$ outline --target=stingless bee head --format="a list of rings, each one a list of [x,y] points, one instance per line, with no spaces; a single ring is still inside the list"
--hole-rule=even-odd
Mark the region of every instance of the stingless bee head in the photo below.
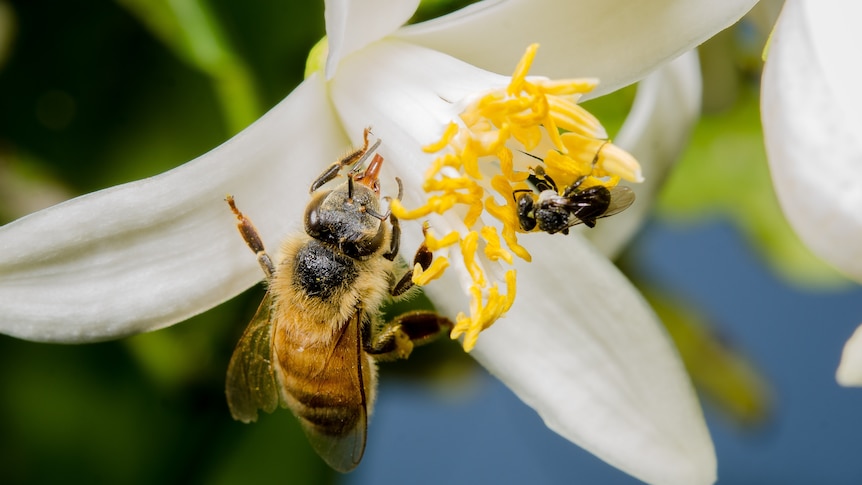
[[[338,247],[341,252],[355,259],[364,259],[378,251],[384,243],[386,227],[383,222],[390,214],[380,214],[380,201],[379,172],[384,159],[376,153],[366,170],[360,173],[354,170],[349,173],[347,182],[330,191],[323,191],[316,194],[305,210],[305,230],[308,235],[318,240]]]

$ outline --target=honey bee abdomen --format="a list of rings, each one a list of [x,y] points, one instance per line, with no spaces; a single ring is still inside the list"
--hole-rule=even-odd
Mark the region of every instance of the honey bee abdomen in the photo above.
[[[295,257],[294,273],[295,283],[306,295],[326,300],[339,295],[342,289],[351,286],[356,279],[358,274],[355,261],[351,258],[333,250],[317,240],[311,240],[299,249]]]
[[[360,410],[357,403],[350,405],[345,405],[334,402],[325,402],[328,400],[319,400],[319,402],[312,404],[308,404],[297,409],[297,417],[312,427],[316,432],[335,437],[343,436],[353,430],[359,421],[360,415]]]

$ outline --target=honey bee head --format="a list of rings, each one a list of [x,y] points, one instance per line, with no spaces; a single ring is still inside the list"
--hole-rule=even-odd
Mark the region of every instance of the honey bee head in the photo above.
[[[337,247],[342,253],[355,259],[367,259],[383,246],[386,234],[386,226],[383,221],[389,216],[380,213],[379,182],[377,176],[382,159],[377,156],[362,175],[351,173],[347,182],[330,191],[321,191],[315,195],[307,207],[305,214],[305,230],[308,235],[320,241]]]

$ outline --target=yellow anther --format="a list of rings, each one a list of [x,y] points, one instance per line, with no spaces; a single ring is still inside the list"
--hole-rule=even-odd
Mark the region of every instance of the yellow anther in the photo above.
[[[563,79],[559,80],[537,79],[532,81],[539,89],[543,94],[557,96],[578,95],[587,93],[593,90],[598,84],[598,79],[594,78],[576,78],[572,79]]]
[[[590,113],[580,106],[575,103],[563,98],[549,96],[548,99],[552,115],[558,127],[568,132],[576,133],[585,136],[600,138],[604,137],[605,133],[599,121]]]
[[[507,289],[506,302],[504,308],[504,312],[509,310],[514,302],[516,294],[516,270],[511,269],[506,272],[505,278]]]
[[[517,95],[520,91],[534,59],[539,46],[539,44],[535,43],[530,45],[516,67],[512,76],[512,80],[506,92],[510,95]]]
[[[480,287],[485,285],[485,278],[481,266],[477,263],[475,258],[478,247],[479,234],[475,231],[470,231],[461,239],[461,251],[464,259],[465,265],[474,283]]]
[[[425,234],[425,243],[429,250],[433,252],[445,247],[451,246],[459,241],[460,235],[457,231],[453,231],[442,238],[438,239],[433,236],[429,230]]]
[[[446,147],[457,134],[459,130],[458,123],[450,122],[440,140],[434,143],[424,146],[423,149],[426,153],[435,153],[440,151]]]
[[[633,156],[624,150],[615,145],[608,143],[601,148],[599,152],[597,166],[609,174],[618,176],[625,180],[638,183],[643,181],[643,177],[639,163],[635,160]]]
[[[573,183],[580,178],[592,172],[592,163],[582,160],[576,160],[567,155],[564,155],[550,149],[544,158],[545,163],[544,168],[546,174],[560,186],[564,187]]]
[[[497,230],[492,226],[484,226],[480,231],[482,238],[486,241],[486,245],[484,251],[489,260],[494,261],[502,259],[509,264],[513,264],[513,259],[511,253],[502,248]]]
[[[441,256],[437,256],[426,270],[422,270],[421,266],[418,262],[414,266],[412,280],[414,284],[421,286],[425,285],[434,280],[442,276],[445,270],[449,265],[448,258]]]

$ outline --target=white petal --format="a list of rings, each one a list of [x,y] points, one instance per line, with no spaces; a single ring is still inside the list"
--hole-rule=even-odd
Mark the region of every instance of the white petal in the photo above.
[[[380,152],[388,161],[387,167],[403,179],[406,189],[405,204],[413,208],[425,202],[416,197],[419,191],[410,188],[421,187],[425,170],[436,156],[422,152],[421,147],[438,140],[449,122],[457,118],[459,109],[455,103],[463,97],[508,84],[507,78],[483,71],[439,52],[397,41],[386,41],[370,46],[341,64],[338,76],[329,83],[331,99],[348,133],[361,133],[361,127],[371,125],[383,142]]]
[[[618,0],[511,0],[480,2],[450,15],[402,29],[396,34],[400,38],[442,51],[483,69],[509,75],[528,44],[537,42],[542,46],[530,71],[534,74],[556,78],[577,77],[597,77],[602,81],[594,94],[607,93],[638,80],[659,65],[689,50],[737,21],[755,4],[756,0],[713,1],[709,0],[668,0],[641,2]]]
[[[254,256],[245,246],[236,229],[234,218],[223,199],[228,192],[236,196],[237,205],[255,222],[271,252],[277,249],[277,242],[290,228],[299,229],[310,181],[346,148],[346,141],[325,97],[326,89],[320,77],[314,75],[259,121],[216,149],[176,169],[148,179],[94,193],[22,218],[0,229],[0,332],[22,338],[41,341],[78,342],[101,340],[159,328],[183,320],[228,299],[263,278]]]
[[[639,84],[634,105],[614,142],[634,155],[641,164],[645,178],[643,183],[629,185],[635,190],[637,198],[633,206],[622,213],[598,224],[595,228],[582,231],[608,258],[613,259],[640,227],[670,169],[688,144],[690,134],[700,114],[702,84],[698,59],[696,51],[691,51],[652,73]]]
[[[419,0],[325,0],[325,20],[329,51],[325,69],[327,79],[333,78],[338,65],[343,58],[388,35],[407,22],[414,13],[419,4]]]
[[[859,326],[844,346],[840,363],[836,373],[836,379],[838,383],[844,386],[862,386],[862,326]]]
[[[862,81],[862,65],[855,53],[862,40],[862,33],[857,24],[862,15],[862,3],[849,1],[837,2],[786,2],[774,32],[763,76],[761,110],[767,152],[775,189],[786,217],[804,242],[819,256],[856,281],[862,281],[862,150],[862,92],[858,87]]]
[[[581,236],[573,234],[566,238],[547,237],[529,240],[534,263],[519,265],[518,297],[510,313],[481,335],[472,355],[541,415],[548,427],[629,474],[650,483],[677,484],[708,484],[716,480],[716,461],[713,446],[695,394],[676,351],[655,315],[625,277]],[[439,307],[445,309],[460,302],[432,284],[425,289]]]

